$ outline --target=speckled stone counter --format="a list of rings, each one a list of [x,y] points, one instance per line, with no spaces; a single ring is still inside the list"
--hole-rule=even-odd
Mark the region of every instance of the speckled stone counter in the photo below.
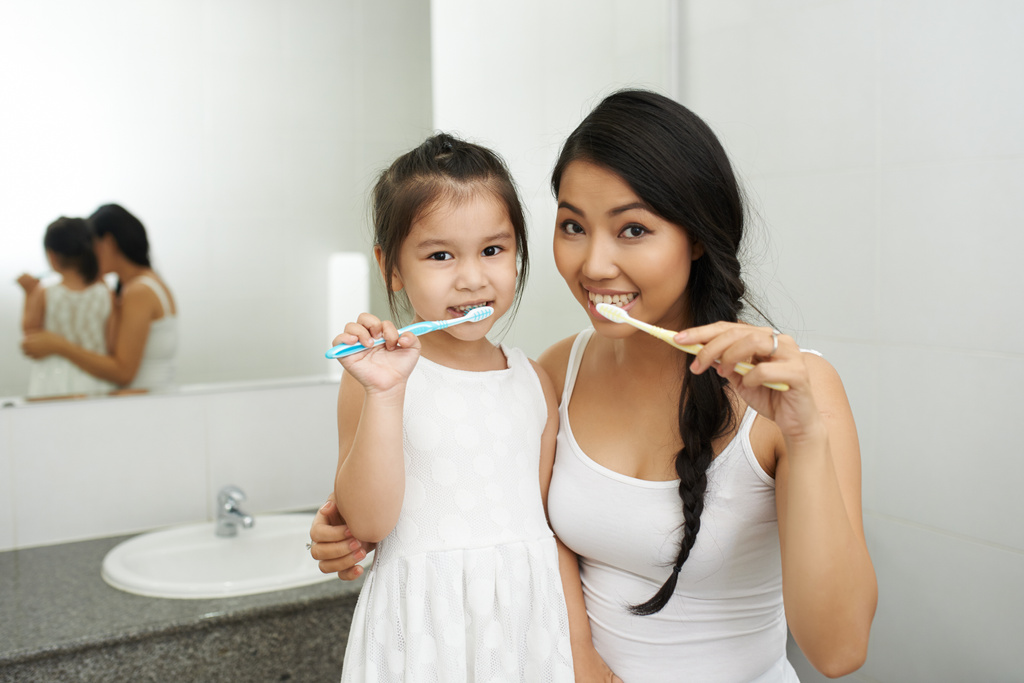
[[[347,583],[334,579],[308,587],[235,598],[192,600],[153,599],[122,592],[107,585],[100,576],[101,560],[110,549],[127,537],[116,537],[0,553],[0,682],[71,681],[246,681],[335,682],[340,679],[341,663],[351,616],[362,580]]]

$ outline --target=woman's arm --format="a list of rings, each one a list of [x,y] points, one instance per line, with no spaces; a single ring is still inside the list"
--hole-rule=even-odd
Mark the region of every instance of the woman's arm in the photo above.
[[[869,632],[877,602],[877,583],[864,536],[861,506],[859,443],[850,406],[838,374],[824,359],[801,351],[793,339],[767,329],[733,323],[717,323],[677,333],[675,340],[683,344],[704,343],[691,366],[693,373],[713,369],[729,380],[739,395],[761,415],[773,421],[777,429],[766,448],[774,457],[777,511],[782,563],[783,595],[788,625],[802,651],[818,670],[831,677],[843,675],[860,668],[866,657]],[[753,359],[757,365],[746,376],[732,370],[736,363]],[[762,386],[765,382],[789,384],[789,391],[776,391]]]
[[[809,661],[823,674],[834,677],[847,674],[861,667],[866,657],[870,629],[877,602],[877,583],[864,534],[861,504],[861,481],[859,444],[850,406],[838,374],[825,360],[803,353],[820,418],[819,426],[783,436],[776,469],[776,498],[782,559],[785,609],[791,632]]]
[[[575,679],[578,683],[621,683],[594,648],[588,615],[586,610],[579,571],[578,556],[556,538],[559,558],[559,569],[567,608]],[[565,370],[574,336],[555,344],[545,352],[535,366],[544,388],[549,417],[545,430],[541,456],[541,489],[546,513],[547,509],[547,498],[555,456],[555,444],[558,428],[558,401],[564,381]]]

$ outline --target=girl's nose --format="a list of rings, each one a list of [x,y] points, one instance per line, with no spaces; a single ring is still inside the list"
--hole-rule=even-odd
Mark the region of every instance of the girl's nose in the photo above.
[[[599,236],[588,241],[588,247],[584,255],[584,261],[582,265],[582,272],[587,279],[596,280],[611,279],[618,275],[618,268],[616,264],[614,245],[610,241]]]
[[[456,287],[460,289],[474,290],[479,288],[485,284],[485,279],[484,270],[479,259],[473,258],[461,260],[458,268],[456,282]]]

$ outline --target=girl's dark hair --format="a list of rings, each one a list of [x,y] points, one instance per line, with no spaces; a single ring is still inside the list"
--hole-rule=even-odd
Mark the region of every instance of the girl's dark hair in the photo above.
[[[98,264],[93,247],[90,230],[85,219],[64,217],[62,216],[48,226],[44,236],[44,248],[52,253],[62,266],[72,268],[77,271],[86,283],[93,283],[98,278]]]
[[[116,204],[106,204],[98,208],[88,219],[93,235],[98,238],[108,234],[112,235],[119,249],[131,262],[144,267],[151,267],[149,255],[149,244],[145,229],[141,221],[121,206]]]
[[[579,160],[599,165],[619,175],[657,215],[683,228],[692,240],[703,247],[703,254],[692,263],[687,287],[690,310],[683,313],[694,327],[718,321],[737,321],[743,306],[744,287],[738,255],[744,229],[744,207],[739,188],[724,149],[708,126],[687,108],[663,95],[641,90],[623,90],[606,97],[581,123],[565,142],[552,175],[552,186],[556,196],[567,164]],[[634,614],[645,615],[660,612],[674,592],[679,573],[699,533],[707,482],[707,470],[713,458],[713,441],[733,430],[737,421],[725,380],[713,371],[694,376],[686,363],[679,405],[678,425],[683,447],[675,457],[684,522],[678,554],[667,581],[649,601],[629,607]]]
[[[525,286],[528,269],[528,248],[525,215],[513,180],[502,158],[487,148],[467,142],[447,133],[440,133],[426,139],[421,145],[399,157],[379,176],[372,193],[372,218],[374,229],[374,243],[383,253],[386,290],[391,311],[396,314],[396,294],[392,288],[391,274],[395,272],[401,247],[415,221],[438,202],[444,200],[457,204],[467,200],[481,190],[490,192],[505,205],[514,230],[519,271],[516,288],[516,309]]]

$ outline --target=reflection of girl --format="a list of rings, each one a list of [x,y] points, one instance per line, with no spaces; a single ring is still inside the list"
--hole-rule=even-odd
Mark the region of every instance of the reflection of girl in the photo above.
[[[474,307],[493,306],[493,317],[417,338],[408,333],[400,337],[393,324],[364,312],[334,342],[350,344],[383,337],[386,344],[341,360],[345,368],[338,400],[339,460],[335,489],[356,533],[380,543],[373,568],[361,591],[350,630],[341,681],[572,681],[571,651],[556,543],[545,517],[544,502],[552,464],[557,423],[554,393],[546,376],[519,350],[495,345],[485,337],[496,319],[515,307],[527,265],[525,220],[515,188],[501,160],[490,151],[441,133],[398,159],[380,178],[374,192],[375,253],[391,300],[400,289],[418,320],[459,319]]]
[[[39,286],[39,280],[26,274],[21,276],[18,281],[27,293],[22,327],[25,334],[48,330],[93,353],[106,355],[108,348],[108,324],[112,308],[110,291],[98,277],[98,268],[88,227],[84,219],[61,217],[48,227],[44,237],[44,248],[51,267],[62,276],[61,282],[45,287]],[[32,363],[27,396],[31,398],[105,393],[113,389],[112,385],[85,372],[65,358],[54,355]]]
[[[26,354],[35,358],[43,358],[52,355],[62,356],[92,375],[122,387],[144,390],[166,389],[174,385],[177,342],[176,306],[169,290],[162,280],[150,267],[148,238],[141,222],[118,204],[101,206],[89,219],[96,256],[102,273],[115,273],[118,278],[118,293],[115,309],[114,342],[112,351],[109,355],[88,350],[57,334],[47,331],[27,335],[21,346]]]

